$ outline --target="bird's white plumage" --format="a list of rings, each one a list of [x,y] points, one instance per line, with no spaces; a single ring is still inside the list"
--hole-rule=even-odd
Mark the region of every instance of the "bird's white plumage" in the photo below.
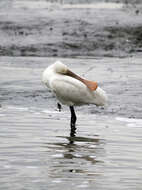
[[[103,106],[106,102],[107,100],[107,96],[105,92],[99,87],[94,91],[92,91],[82,82],[70,76],[66,75],[67,70],[68,70],[67,66],[62,63],[59,61],[56,62],[47,68],[45,70],[43,73],[42,80],[44,84],[54,92],[57,98],[61,103],[69,106],[87,104],[95,104],[99,106]]]

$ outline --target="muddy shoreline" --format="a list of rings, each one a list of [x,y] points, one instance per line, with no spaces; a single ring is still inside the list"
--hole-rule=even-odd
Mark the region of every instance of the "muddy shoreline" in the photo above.
[[[1,10],[0,25],[0,42],[1,40],[0,49],[0,55],[9,56],[41,56],[47,57],[51,56],[58,57],[87,56],[96,56],[119,57],[131,56],[142,52],[142,24],[141,20],[142,12],[140,6],[141,5],[129,7],[125,6],[121,9],[63,9],[62,7],[45,9],[41,8],[35,10],[21,7],[17,8],[12,8],[8,13]]]

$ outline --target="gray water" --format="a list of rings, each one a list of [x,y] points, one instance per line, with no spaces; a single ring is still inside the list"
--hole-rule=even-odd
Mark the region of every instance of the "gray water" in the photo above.
[[[142,120],[141,113],[142,109],[141,92],[142,88],[141,81],[142,77],[141,73],[142,69],[140,57],[126,58],[122,59],[116,58],[103,58],[89,59],[85,58],[67,59],[59,58],[74,71],[83,76],[91,80],[97,80],[102,88],[108,93],[109,99],[108,105],[103,108],[98,108],[93,105],[85,106],[76,108],[77,119],[77,130],[73,137],[70,136],[70,115],[69,110],[65,105],[60,113],[55,106],[57,102],[55,98],[41,82],[41,73],[47,66],[55,61],[55,58],[17,57],[0,57],[0,64],[0,128],[0,190],[42,190],[47,189],[58,190],[64,188],[68,190],[76,189],[77,190],[83,189],[94,190],[105,190],[134,189],[141,190],[142,184],[142,147],[141,143],[142,139]]]

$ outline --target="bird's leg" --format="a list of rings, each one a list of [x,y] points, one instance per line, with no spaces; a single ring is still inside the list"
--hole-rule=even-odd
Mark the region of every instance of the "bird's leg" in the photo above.
[[[72,106],[70,106],[71,116],[71,121],[70,126],[71,124],[71,130],[75,131],[76,127],[75,128],[76,118],[77,120],[76,115],[74,109],[74,107]]]
[[[69,144],[74,144],[75,139],[74,139],[76,135],[76,128],[74,127],[75,128],[71,128],[69,142]]]
[[[73,128],[72,126],[70,133],[70,137],[75,137],[76,132],[76,128],[75,127]]]
[[[58,109],[60,113],[62,108],[62,107],[60,103],[58,101],[57,106]]]

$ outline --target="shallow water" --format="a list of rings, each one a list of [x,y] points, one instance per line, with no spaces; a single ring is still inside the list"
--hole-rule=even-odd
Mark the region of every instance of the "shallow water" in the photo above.
[[[55,61],[55,58],[42,58],[0,57],[0,99],[1,103],[0,114],[0,166],[1,170],[0,175],[0,189],[4,190],[35,189],[39,190],[50,189],[54,190],[63,188],[70,189],[83,189],[94,190],[92,189],[104,190],[135,189],[140,190],[142,186],[141,176],[142,178],[142,147],[141,143],[142,139],[141,96],[140,98],[141,84],[141,58],[132,58],[118,59],[114,58],[82,59],[60,59],[75,71],[89,79],[97,80],[102,87],[106,90],[109,96],[109,102],[107,107],[103,108],[97,108],[94,106],[84,106],[75,109],[78,117],[76,134],[71,137],[69,124],[70,116],[69,110],[65,107],[59,113],[56,107],[56,99],[52,95],[41,83],[41,74],[46,66]]]
[[[63,8],[67,8],[68,9],[73,8],[77,9],[75,8],[80,9],[85,9],[83,8],[87,9],[85,8],[90,9],[119,9],[123,8],[124,4],[118,3],[120,4],[116,3],[104,3],[106,2],[102,3],[104,2],[98,3],[100,2],[93,4],[77,4],[73,5],[67,4],[63,5]]]
[[[123,4],[121,3],[108,3],[102,2],[87,4],[88,3],[84,4],[74,4],[64,3],[62,4],[58,2],[59,3],[52,3],[45,1],[34,1],[36,2],[25,0],[20,2],[19,0],[18,1],[14,1],[12,5],[15,8],[20,8],[41,9],[41,8],[45,9],[53,7],[56,8],[65,8],[63,9],[77,8],[81,9],[83,8],[104,9],[118,9],[123,7]]]
[[[46,110],[37,110],[19,107],[5,106],[7,107],[1,109],[0,116],[1,123],[0,134],[1,143],[0,146],[0,152],[1,156],[0,161],[0,165],[1,169],[0,178],[1,189],[60,189],[63,187],[70,189],[110,189],[141,189],[142,181],[141,182],[142,168],[142,154],[141,150],[142,130],[141,126],[142,120],[121,118],[122,117],[115,118],[107,117],[109,116],[83,115],[79,114],[78,119],[77,133],[75,137],[70,137],[69,121],[69,115],[65,112],[53,112]]]

